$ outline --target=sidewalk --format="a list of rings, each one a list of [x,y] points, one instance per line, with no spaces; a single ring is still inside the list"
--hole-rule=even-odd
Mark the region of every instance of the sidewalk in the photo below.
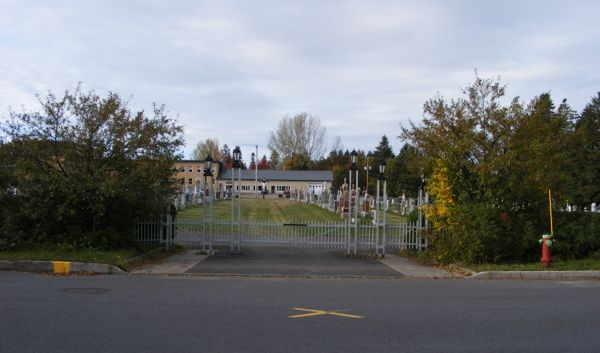
[[[462,276],[440,269],[429,266],[423,265],[412,259],[391,254],[380,260],[379,261],[386,265],[410,278],[427,278],[431,279],[444,278],[461,278]]]
[[[150,264],[139,267],[130,272],[130,274],[164,275],[175,275],[184,273],[199,263],[207,259],[210,256],[201,254],[199,249],[187,249],[185,252],[169,256],[159,263]]]

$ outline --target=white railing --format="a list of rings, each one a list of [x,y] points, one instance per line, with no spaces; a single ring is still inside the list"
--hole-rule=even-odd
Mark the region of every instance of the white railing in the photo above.
[[[402,249],[424,250],[427,246],[427,242],[422,236],[423,228],[416,223],[388,223],[378,227],[372,223],[366,223],[350,224],[344,221],[336,222],[313,222],[309,223],[299,222],[279,223],[252,221],[239,224],[224,220],[216,220],[204,223],[200,220],[176,219],[172,224],[168,216],[165,220],[158,219],[141,221],[136,224],[134,237],[136,241],[147,243],[159,243],[172,242],[178,244],[200,246],[204,249],[211,249],[215,246],[238,244],[245,245],[333,248],[345,248],[349,245],[364,249],[375,249],[378,245],[392,251]]]

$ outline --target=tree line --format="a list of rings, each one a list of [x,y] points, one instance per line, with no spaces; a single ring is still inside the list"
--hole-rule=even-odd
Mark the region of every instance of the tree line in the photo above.
[[[385,134],[373,151],[358,151],[359,186],[373,195],[379,160],[387,162],[386,175],[389,195],[415,197],[419,187],[424,187],[434,201],[425,210],[432,227],[430,234],[430,252],[440,261],[492,262],[533,260],[538,254],[538,238],[550,230],[549,220],[548,191],[552,189],[558,239],[555,252],[562,257],[582,257],[600,251],[600,220],[597,214],[588,213],[593,202],[600,203],[600,93],[596,94],[580,113],[572,109],[565,98],[557,106],[549,93],[542,93],[525,103],[518,96],[507,100],[505,86],[497,79],[483,79],[476,76],[475,81],[462,90],[459,98],[447,99],[439,95],[424,102],[424,120],[401,127],[399,137],[404,144],[396,155]],[[311,151],[323,151],[323,146],[312,148],[314,141],[323,141],[325,131],[311,114],[303,113],[292,117],[284,117],[270,137],[269,146],[274,156],[263,166],[274,169],[325,169],[334,171],[333,189],[339,188],[347,179],[351,152],[343,148],[338,139],[326,156]],[[307,129],[320,129],[320,133],[306,133]]]
[[[425,211],[433,227],[430,237],[431,250],[440,261],[492,262],[534,260],[539,254],[538,240],[542,234],[550,232],[548,190],[552,190],[552,206],[555,211],[555,230],[559,241],[555,251],[562,257],[587,256],[600,250],[600,220],[597,214],[581,212],[600,200],[600,93],[596,94],[580,114],[573,110],[565,99],[557,107],[549,93],[542,93],[524,104],[517,96],[505,103],[505,86],[497,79],[484,79],[476,77],[475,81],[464,89],[461,97],[449,100],[439,95],[424,103],[424,120],[403,128],[400,137],[413,148],[416,155],[415,166],[427,176],[426,188],[434,201]],[[580,212],[563,212],[570,208]]]
[[[464,89],[461,97],[452,99],[436,96],[424,102],[424,120],[401,128],[399,137],[405,144],[395,155],[385,134],[373,151],[357,151],[360,186],[373,195],[378,162],[385,159],[389,194],[413,196],[423,184],[433,200],[425,211],[432,225],[429,235],[430,253],[441,261],[518,261],[535,259],[539,251],[537,241],[542,234],[549,231],[547,190],[552,189],[557,239],[556,253],[564,257],[586,256],[600,252],[600,220],[597,213],[583,212],[600,199],[600,94],[596,94],[579,114],[564,99],[557,107],[550,94],[545,92],[524,103],[517,96],[507,101],[504,87],[499,80],[478,78]],[[174,162],[181,159],[180,150],[184,144],[182,126],[162,106],[154,105],[150,111],[131,111],[118,94],[110,93],[105,97],[77,88],[58,97],[51,93],[40,99],[41,112],[11,113],[0,125],[0,249],[13,249],[42,243],[61,244],[65,246],[107,248],[131,245],[131,220],[164,213],[174,192]],[[255,156],[248,167],[263,169],[325,169],[334,171],[334,190],[344,183],[350,164],[350,153],[337,138],[328,154],[324,156],[326,131],[319,119],[307,113],[283,118],[269,140],[270,158]],[[232,163],[230,147],[209,138],[196,146],[193,158],[203,160],[209,154],[229,169]],[[578,212],[563,212],[569,208]]]

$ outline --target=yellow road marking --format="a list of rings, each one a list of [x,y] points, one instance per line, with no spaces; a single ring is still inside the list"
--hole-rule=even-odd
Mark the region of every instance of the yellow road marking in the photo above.
[[[359,319],[365,318],[364,317],[356,315],[345,314],[334,312],[328,312],[328,314],[338,316],[350,318]]]
[[[337,316],[355,319],[360,319],[364,318],[364,317],[356,315],[345,314],[332,311],[327,311],[312,309],[297,308],[293,308],[293,310],[300,311],[309,312],[306,314],[302,314],[287,316],[290,318],[301,318],[314,316],[329,315]]]
[[[53,265],[53,272],[56,274],[66,274],[70,273],[70,268],[71,263],[66,261],[52,261]]]

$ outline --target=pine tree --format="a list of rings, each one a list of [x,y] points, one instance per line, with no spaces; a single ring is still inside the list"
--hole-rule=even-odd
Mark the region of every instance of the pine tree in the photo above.
[[[576,147],[575,168],[576,172],[575,179],[575,201],[580,207],[589,207],[592,202],[600,203],[600,186],[598,182],[600,179],[600,91],[584,109],[579,119],[576,123],[575,139],[576,143]]]
[[[270,168],[273,169],[279,169],[281,161],[279,153],[275,150],[271,150],[271,155],[268,165],[269,163]]]
[[[381,160],[382,159],[386,160],[395,157],[394,153],[391,146],[390,147],[389,141],[386,135],[383,135],[379,144],[376,148],[372,155],[375,159],[377,161]]]

